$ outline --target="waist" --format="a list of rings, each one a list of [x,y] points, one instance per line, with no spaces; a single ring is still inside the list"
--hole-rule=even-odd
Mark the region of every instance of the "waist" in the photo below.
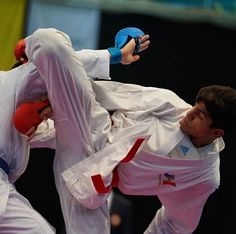
[[[7,163],[4,159],[0,158],[0,168],[3,169],[3,170],[8,176],[9,172],[9,167]]]

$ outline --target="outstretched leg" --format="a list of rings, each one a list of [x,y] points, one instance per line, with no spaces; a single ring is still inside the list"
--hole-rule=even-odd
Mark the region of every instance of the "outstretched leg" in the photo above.
[[[106,141],[108,132],[111,124],[109,114],[96,100],[91,84],[91,80],[87,76],[81,63],[71,45],[70,41],[67,36],[63,33],[54,29],[39,29],[31,36],[26,41],[26,51],[27,55],[37,68],[46,85],[50,102],[53,108],[55,122],[57,147],[54,165],[54,170],[56,183],[60,198],[68,234],[73,233],[79,234],[82,233],[98,234],[103,233],[110,233],[109,224],[109,213],[106,203],[100,208],[94,210],[90,210],[82,206],[74,201],[61,178],[61,172],[100,149],[104,146]]]

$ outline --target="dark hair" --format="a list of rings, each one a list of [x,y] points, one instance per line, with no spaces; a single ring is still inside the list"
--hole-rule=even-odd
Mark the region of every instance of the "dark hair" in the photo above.
[[[196,102],[203,102],[205,105],[209,115],[212,120],[212,124],[211,127],[214,128],[220,128],[227,132],[234,129],[236,124],[236,89],[234,89],[228,86],[215,85],[211,85],[211,86],[204,87],[200,89],[198,93],[196,98]]]

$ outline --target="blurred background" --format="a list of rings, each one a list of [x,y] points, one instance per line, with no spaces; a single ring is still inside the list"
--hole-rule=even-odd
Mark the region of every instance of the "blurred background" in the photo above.
[[[30,34],[38,28],[47,27],[57,28],[67,33],[71,38],[75,50],[85,49],[103,49],[114,45],[114,37],[121,28],[131,26],[138,27],[151,36],[151,47],[143,53],[140,61],[129,66],[123,66],[119,64],[111,65],[111,76],[113,80],[150,86],[156,86],[171,89],[188,102],[193,104],[196,93],[201,86],[212,84],[218,84],[229,85],[236,88],[235,74],[236,66],[236,0],[120,0],[0,0],[0,70],[9,70],[15,62],[13,51],[14,47],[18,40]],[[236,154],[234,149],[235,135],[225,137],[226,147],[221,156],[221,186],[209,199],[204,209],[200,223],[194,234],[231,234],[236,233],[236,225],[234,211],[236,211],[236,194],[235,190],[236,182]],[[53,225],[57,228],[59,234],[63,234],[63,222],[57,193],[54,184],[52,166],[54,151],[47,149],[32,149],[28,168],[24,174],[16,183],[17,189],[28,198],[34,207]],[[154,215],[160,204],[157,197],[133,196],[124,196],[117,190],[116,192],[132,204],[132,224],[133,234],[142,234]]]

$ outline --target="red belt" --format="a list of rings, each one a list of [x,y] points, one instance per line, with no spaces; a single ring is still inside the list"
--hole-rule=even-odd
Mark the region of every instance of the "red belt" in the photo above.
[[[112,171],[112,181],[110,186],[106,187],[105,188],[105,184],[103,181],[101,174],[98,174],[91,176],[92,181],[97,192],[100,193],[107,193],[111,192],[112,188],[113,187],[117,187],[119,182],[119,177],[117,167]],[[134,157],[137,151],[143,142],[144,140],[144,138],[138,138],[135,142],[131,149],[130,149],[128,153],[123,159],[120,163],[126,163],[132,160]]]

